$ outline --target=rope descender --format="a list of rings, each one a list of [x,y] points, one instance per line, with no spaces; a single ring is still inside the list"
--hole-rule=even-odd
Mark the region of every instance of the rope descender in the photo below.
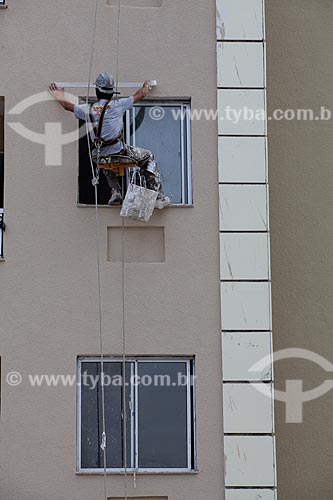
[[[103,144],[101,139],[99,137],[97,140],[96,138],[94,144],[95,146],[97,151],[97,155],[96,159],[97,161],[97,165],[95,170],[95,174],[93,178],[92,179],[92,184],[94,187],[99,184],[99,172],[100,156],[100,152],[102,145]]]
[[[107,444],[107,439],[106,434],[104,431],[102,434],[102,438],[101,442],[100,447],[102,450],[103,452],[106,448]]]

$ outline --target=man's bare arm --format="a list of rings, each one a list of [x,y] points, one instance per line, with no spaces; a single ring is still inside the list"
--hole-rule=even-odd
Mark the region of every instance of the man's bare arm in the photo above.
[[[142,88],[137,91],[133,96],[134,100],[134,104],[140,101],[145,98],[148,94],[149,90],[151,90],[151,86],[149,81],[145,81]]]
[[[65,97],[64,93],[64,89],[60,88],[59,89],[55,83],[51,83],[49,87],[49,91],[54,98],[54,99],[58,101],[61,106],[66,110],[72,112],[74,112],[74,104],[68,101]]]

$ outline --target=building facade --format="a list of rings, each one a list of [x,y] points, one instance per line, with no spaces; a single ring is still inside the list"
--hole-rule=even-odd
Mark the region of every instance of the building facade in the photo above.
[[[265,18],[263,0],[184,1],[168,0],[126,0],[97,2],[96,37],[94,33],[94,8],[91,3],[35,0],[27,7],[11,0],[0,12],[2,122],[4,133],[0,140],[0,153],[4,163],[2,208],[7,231],[1,230],[2,259],[0,266],[2,293],[1,349],[0,498],[5,500],[76,499],[104,498],[103,454],[100,450],[102,409],[98,384],[86,389],[81,382],[84,372],[93,378],[100,374],[100,316],[106,374],[131,376],[184,375],[188,382],[176,388],[130,388],[124,396],[120,388],[106,388],[107,464],[106,498],[177,499],[277,500],[273,396],[271,287],[269,228]],[[160,162],[165,188],[174,206],[154,214],[148,224],[120,219],[118,207],[107,207],[107,186],[101,177],[99,219],[101,287],[101,316],[99,310],[96,258],[96,223],[84,133],[80,141],[77,121],[46,96],[49,82],[87,82],[93,41],[92,75],[103,71],[118,72],[119,82],[158,81],[147,100],[125,116],[126,141],[152,149]],[[263,117],[235,122],[226,117],[227,107],[237,110],[263,111]],[[81,102],[87,90],[70,88],[73,100]],[[265,368],[252,372],[251,367],[265,357]],[[218,118],[206,112],[218,110]]]

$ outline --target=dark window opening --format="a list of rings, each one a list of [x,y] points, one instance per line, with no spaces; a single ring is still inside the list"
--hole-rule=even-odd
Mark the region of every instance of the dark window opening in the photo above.
[[[165,194],[170,197],[172,204],[187,205],[192,203],[191,141],[190,101],[172,101],[166,100],[155,102],[146,100],[134,106],[133,110],[127,111],[124,117],[124,135],[126,143],[153,151],[159,166]],[[84,135],[79,141],[78,204],[93,205],[95,201],[94,189],[91,183],[92,175],[86,136]],[[106,205],[110,197],[110,189],[103,173],[101,171],[98,193],[98,205]],[[128,179],[123,181],[119,177],[119,183],[126,192]],[[84,124],[80,121],[79,126]]]
[[[5,102],[4,97],[0,95],[0,258],[3,258],[3,243],[4,221],[4,216],[3,212],[4,206],[4,127],[5,119],[4,121]]]
[[[4,97],[0,97],[0,209],[4,209]]]
[[[193,360],[172,360],[134,359],[126,361],[126,446],[127,468],[132,470],[147,471],[171,470],[186,471],[195,470],[195,421]],[[79,374],[81,385],[78,401],[78,441],[79,445],[78,460],[78,471],[103,470],[103,454],[100,448],[102,436],[102,417],[100,371],[101,366],[100,359],[79,359]],[[124,470],[124,454],[125,446],[123,438],[123,390],[122,377],[123,365],[121,360],[108,360],[104,359],[105,414],[107,441],[107,470]]]

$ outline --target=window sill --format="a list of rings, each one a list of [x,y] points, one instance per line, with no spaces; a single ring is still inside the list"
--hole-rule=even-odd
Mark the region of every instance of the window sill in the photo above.
[[[194,204],[172,204],[170,205],[164,209],[180,208],[194,208]],[[98,205],[99,208],[116,209],[120,209],[121,207],[121,205],[110,206],[108,205]],[[95,208],[95,205],[93,204],[89,204],[77,203],[77,205],[76,206],[80,208],[83,207],[91,207]]]
[[[151,470],[139,470],[134,471],[132,470],[128,470],[126,475],[135,475],[133,474],[140,475],[197,475],[199,472],[199,470],[155,470],[157,471]],[[76,471],[76,475],[80,476],[83,475],[103,475],[105,471],[101,470],[97,470],[91,469],[89,470]],[[118,470],[113,471],[107,470],[107,475],[124,475],[126,472]]]
[[[8,7],[8,5],[0,5],[0,9],[7,9]]]

